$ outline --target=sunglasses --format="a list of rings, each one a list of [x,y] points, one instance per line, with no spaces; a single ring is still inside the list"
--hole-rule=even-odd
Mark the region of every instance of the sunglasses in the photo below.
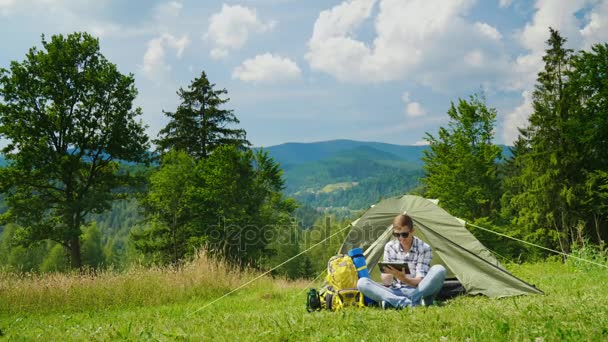
[[[409,232],[403,232],[401,233],[393,232],[393,236],[398,238],[398,237],[402,236],[400,237],[407,238],[409,236]]]

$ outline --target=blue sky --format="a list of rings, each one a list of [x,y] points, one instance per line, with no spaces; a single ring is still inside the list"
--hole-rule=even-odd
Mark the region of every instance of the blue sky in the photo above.
[[[136,104],[142,107],[149,134],[153,139],[167,121],[161,110],[174,111],[178,103],[176,89],[187,86],[203,70],[218,88],[226,88],[231,99],[226,107],[234,110],[254,146],[268,146],[288,142],[309,142],[344,138],[409,145],[422,144],[425,132],[436,134],[438,127],[447,123],[446,112],[451,102],[480,91],[486,94],[488,105],[498,110],[495,142],[510,144],[531,111],[530,96],[537,72],[542,68],[542,59],[549,26],[559,29],[573,49],[588,49],[591,45],[608,41],[608,0],[496,0],[395,0],[307,1],[282,0],[203,1],[37,0],[0,0],[0,67],[7,67],[12,60],[22,61],[29,47],[40,45],[40,35],[87,31],[100,38],[102,53],[124,73],[134,73],[139,94]]]

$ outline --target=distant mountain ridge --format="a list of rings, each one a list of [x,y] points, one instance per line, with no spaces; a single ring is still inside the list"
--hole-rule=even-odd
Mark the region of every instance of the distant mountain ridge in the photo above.
[[[375,142],[367,142],[342,139],[309,143],[286,143],[264,148],[282,167],[286,184],[285,194],[314,207],[347,207],[353,209],[365,208],[383,198],[406,193],[420,185],[420,178],[424,176],[422,156],[429,146],[412,146]],[[507,146],[503,146],[503,155],[509,157],[511,153]]]
[[[314,207],[346,207],[352,209],[364,208],[384,197],[405,193],[418,185],[423,163],[421,159],[426,146],[407,146],[373,142],[365,142],[349,140],[334,140],[314,143],[287,143],[264,148],[282,167],[286,184],[285,194]]]
[[[422,166],[422,160],[423,152],[429,146],[417,146],[399,145],[376,142],[367,142],[341,139],[327,141],[308,143],[298,143],[292,142],[266,147],[264,147],[274,158],[278,162],[282,165],[296,164],[300,164],[318,161],[329,158],[346,151],[362,148],[385,152],[394,155],[400,160],[413,162]]]

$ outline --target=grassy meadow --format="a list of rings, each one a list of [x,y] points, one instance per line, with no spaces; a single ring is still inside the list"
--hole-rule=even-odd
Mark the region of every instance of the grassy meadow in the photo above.
[[[0,329],[5,340],[112,340],[118,339],[171,341],[175,340],[334,341],[420,340],[431,341],[560,341],[564,340],[583,341],[608,340],[608,270],[597,266],[582,267],[571,263],[550,262],[506,266],[516,275],[544,290],[546,295],[496,299],[481,297],[461,297],[427,308],[416,308],[399,311],[383,311],[377,308],[349,309],[338,312],[317,312],[310,314],[305,311],[305,292],[309,283],[303,281],[293,282],[263,277],[234,293],[214,302],[224,294],[258,276],[255,272],[233,272],[222,263],[211,261],[203,255],[180,270],[135,268],[122,273],[107,271],[94,275],[26,275],[0,274]]]

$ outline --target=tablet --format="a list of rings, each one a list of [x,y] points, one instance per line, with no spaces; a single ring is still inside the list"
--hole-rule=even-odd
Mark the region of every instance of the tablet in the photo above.
[[[381,273],[388,273],[384,270],[385,266],[390,266],[393,268],[400,270],[405,270],[405,274],[410,274],[410,271],[407,263],[403,262],[382,262],[382,261],[378,263],[379,267]]]

